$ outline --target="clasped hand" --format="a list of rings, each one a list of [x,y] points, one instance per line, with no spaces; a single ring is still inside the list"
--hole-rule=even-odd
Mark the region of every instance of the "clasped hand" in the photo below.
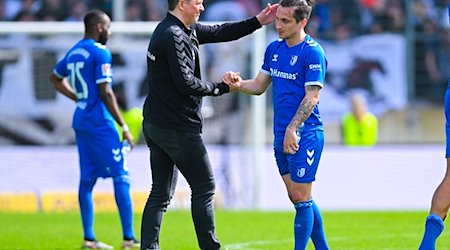
[[[238,91],[240,89],[242,81],[242,79],[239,72],[228,71],[224,74],[223,78],[223,82],[228,85],[229,85],[230,89],[230,92]]]

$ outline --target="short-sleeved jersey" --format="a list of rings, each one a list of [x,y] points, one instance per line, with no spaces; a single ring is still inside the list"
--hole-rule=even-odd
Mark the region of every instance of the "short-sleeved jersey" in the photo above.
[[[301,102],[305,96],[305,86],[312,85],[316,85],[323,87],[327,62],[323,49],[317,42],[307,35],[302,43],[292,47],[288,47],[285,40],[278,40],[273,42],[267,47],[261,72],[271,76],[273,87],[274,128],[275,141],[284,140],[284,136],[286,128],[294,116]],[[305,122],[304,131],[311,130],[323,129],[323,124],[319,112],[318,105],[316,105],[311,114]]]
[[[111,52],[103,45],[94,41],[93,39],[83,39],[70,49],[62,60],[58,62],[54,69],[54,73],[58,76],[62,78],[66,77],[77,95],[77,107],[74,113],[72,125],[74,129],[83,130],[100,130],[106,127],[115,127],[114,119],[102,101],[99,92],[97,84],[112,84],[112,59]]]

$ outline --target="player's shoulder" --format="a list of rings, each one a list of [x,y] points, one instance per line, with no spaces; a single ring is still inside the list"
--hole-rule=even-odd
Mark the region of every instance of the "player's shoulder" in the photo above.
[[[323,50],[322,47],[318,41],[317,41],[309,35],[307,35],[305,39],[305,42],[307,46],[305,47],[312,50]]]
[[[308,35],[305,39],[306,46],[304,46],[304,47],[306,51],[306,55],[310,55],[313,54],[323,56],[325,56],[325,53],[323,48],[320,44],[320,43]]]
[[[277,39],[271,42],[267,47],[267,51],[272,51],[276,49],[282,45],[285,41],[285,40],[280,38],[278,39]]]

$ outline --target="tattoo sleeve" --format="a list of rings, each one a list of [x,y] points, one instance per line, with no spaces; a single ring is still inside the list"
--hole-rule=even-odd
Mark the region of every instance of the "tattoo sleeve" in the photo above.
[[[307,97],[311,95],[305,95],[304,99],[301,102],[293,118],[289,124],[288,127],[295,130],[302,125],[304,121],[309,117],[318,101],[318,95],[321,88],[322,87],[315,85],[311,85],[313,86],[306,86],[305,88],[307,92],[315,92],[314,94],[314,98],[309,97]]]

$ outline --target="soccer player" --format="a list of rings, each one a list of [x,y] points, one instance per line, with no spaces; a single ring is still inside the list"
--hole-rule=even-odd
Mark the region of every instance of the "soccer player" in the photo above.
[[[59,92],[76,102],[76,107],[73,117],[72,126],[75,132],[79,156],[80,171],[79,192],[78,196],[84,234],[83,249],[113,249],[113,247],[97,240],[93,228],[93,208],[92,191],[98,177],[106,178],[111,176],[114,186],[114,193],[121,220],[123,233],[122,247],[127,249],[141,246],[135,238],[133,228],[133,221],[132,204],[130,194],[130,180],[125,158],[118,132],[115,126],[115,121],[121,126],[123,133],[123,138],[133,145],[133,138],[119,111],[117,101],[111,87],[112,81],[112,71],[111,67],[112,59],[111,53],[105,45],[110,35],[110,18],[102,11],[95,10],[86,14],[84,18],[85,33],[83,39],[70,49],[62,60],[57,63],[49,80]]]
[[[444,229],[444,221],[447,215],[450,205],[450,79],[448,79],[448,85],[446,90],[444,103],[446,123],[446,161],[447,169],[444,178],[436,190],[433,196],[429,215],[426,219],[425,230],[419,250],[434,250],[437,239]],[[449,20],[450,18],[450,2],[448,8]]]
[[[255,79],[242,80],[239,74],[234,72],[227,72],[224,81],[232,86],[238,86],[241,92],[253,95],[261,95],[273,82],[274,134],[274,153],[279,171],[287,190],[289,198],[294,205],[296,212],[294,223],[295,250],[304,250],[311,237],[317,250],[329,249],[324,233],[322,219],[319,209],[311,196],[312,186],[317,170],[324,145],[324,130],[318,107],[320,92],[324,84],[327,61],[321,45],[308,35],[304,30],[315,4],[315,0],[280,0],[276,15],[276,28],[280,39],[269,44],[266,50],[262,68]]]
[[[192,191],[191,200],[191,211],[198,243],[200,249],[209,250],[220,249],[221,245],[216,235],[215,229],[213,200],[215,189],[215,182],[212,169],[204,143],[201,136],[203,120],[201,113],[202,96],[218,96],[236,89],[221,82],[212,82],[201,79],[199,48],[200,44],[235,40],[251,33],[266,24],[272,23],[277,5],[269,5],[255,17],[249,18],[239,22],[227,23],[220,25],[203,25],[197,22],[201,13],[204,9],[203,0],[168,0],[169,10],[165,19],[159,23],[152,36],[147,53],[147,66],[149,91],[144,106],[144,115],[143,128],[145,139],[150,150],[150,161],[152,184],[152,188],[143,213],[141,235],[142,244],[141,249],[145,250],[150,249],[155,250],[159,249],[159,235],[163,217],[174,193],[179,170],[187,180]]]

